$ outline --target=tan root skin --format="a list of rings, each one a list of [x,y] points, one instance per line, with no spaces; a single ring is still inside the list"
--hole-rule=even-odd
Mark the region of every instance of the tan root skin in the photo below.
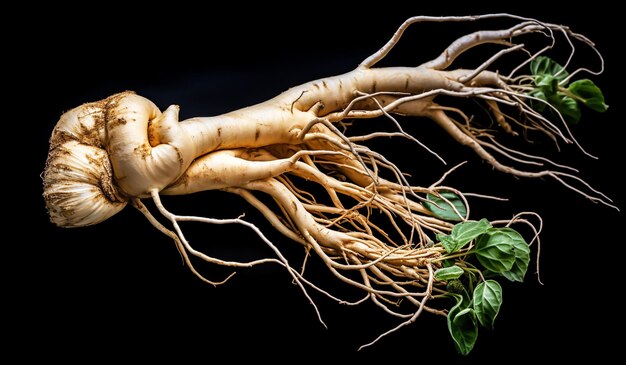
[[[504,133],[519,135],[530,131],[566,143],[576,143],[562,121],[549,121],[528,107],[528,80],[490,69],[491,63],[509,52],[519,51],[523,46],[513,43],[517,37],[558,33],[593,47],[587,39],[564,27],[507,15],[490,15],[478,17],[415,17],[406,21],[387,44],[352,72],[299,85],[263,103],[222,115],[178,121],[178,106],[171,106],[162,112],[150,101],[131,92],[123,92],[94,103],[85,104],[64,114],[53,131],[48,162],[44,175],[44,195],[52,221],[62,227],[76,227],[96,224],[119,212],[129,200],[158,229],[173,238],[193,272],[207,282],[194,268],[188,254],[209,262],[236,267],[247,267],[272,261],[286,267],[307,296],[305,286],[310,286],[339,301],[344,302],[312,284],[291,265],[254,225],[242,219],[220,220],[198,217],[181,217],[167,211],[160,201],[160,194],[178,195],[216,189],[238,194],[259,210],[277,230],[319,256],[338,279],[363,290],[365,298],[405,321],[389,332],[413,321],[424,310],[444,315],[445,312],[425,304],[431,298],[445,293],[445,283],[433,279],[445,252],[440,244],[433,242],[436,232],[449,232],[453,224],[435,217],[422,204],[427,193],[438,195],[440,191],[459,191],[442,185],[442,180],[428,187],[414,187],[392,162],[361,143],[373,138],[395,136],[409,138],[426,149],[428,145],[403,132],[393,115],[428,118],[442,127],[455,141],[467,146],[497,170],[523,177],[552,177],[594,201],[609,204],[608,200],[569,172],[541,167],[552,162],[542,157],[517,153],[495,143],[494,136]],[[509,29],[474,32],[453,42],[436,58],[418,67],[374,68],[375,64],[391,50],[409,24],[425,21],[467,21],[500,17],[517,21]],[[218,224],[235,222],[252,228],[276,253],[276,258],[243,263],[218,260],[191,248],[178,224],[185,219]],[[451,69],[454,59],[468,49],[487,43],[502,44],[503,51],[485,58],[485,63],[475,69]],[[348,136],[342,132],[348,121],[384,117],[397,124],[397,132],[381,132],[365,136]],[[439,95],[475,99],[484,105],[494,123],[481,114],[482,126],[456,107],[436,103]],[[171,230],[161,225],[140,201],[149,196],[172,225]],[[302,181],[319,184],[327,193],[325,205],[303,190]],[[399,298],[414,309],[406,313],[397,312]],[[381,217],[396,231],[391,234],[380,228]],[[511,163],[536,169],[527,170],[499,161],[512,155]],[[274,205],[269,207],[261,195],[269,195]]]

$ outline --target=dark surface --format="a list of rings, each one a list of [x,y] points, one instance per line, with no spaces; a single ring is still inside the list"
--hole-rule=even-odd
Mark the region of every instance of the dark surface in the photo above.
[[[233,13],[205,14],[199,9],[160,9],[162,18],[137,18],[106,11],[85,21],[74,18],[56,18],[34,39],[15,45],[29,60],[17,93],[37,102],[28,106],[28,119],[18,118],[25,132],[33,136],[29,149],[26,177],[16,184],[25,189],[27,229],[20,231],[24,238],[11,243],[19,251],[4,258],[20,266],[14,271],[19,280],[9,279],[15,311],[10,314],[12,341],[38,351],[21,352],[22,357],[82,358],[77,349],[85,350],[90,357],[139,358],[171,354],[213,362],[221,354],[233,359],[257,356],[261,359],[312,358],[364,360],[381,357],[390,362],[469,362],[494,359],[538,360],[546,357],[568,359],[583,356],[608,357],[617,341],[604,333],[604,327],[618,326],[617,301],[610,298],[613,268],[622,261],[613,247],[624,244],[619,234],[625,216],[608,208],[591,203],[551,181],[518,180],[496,173],[436,129],[425,125],[423,141],[443,152],[453,164],[467,159],[471,163],[449,181],[461,190],[489,192],[512,199],[508,204],[476,204],[475,213],[506,219],[519,210],[537,211],[544,217],[541,263],[543,286],[536,282],[532,265],[524,284],[505,285],[504,303],[494,332],[481,329],[475,350],[467,359],[456,355],[443,318],[427,315],[369,349],[356,353],[358,347],[398,323],[369,304],[354,308],[340,306],[319,295],[313,294],[329,329],[323,329],[310,305],[285,272],[271,265],[241,271],[227,284],[216,289],[199,281],[183,265],[173,245],[130,207],[97,227],[60,230],[47,221],[39,175],[44,165],[49,135],[60,114],[84,102],[98,100],[118,91],[133,90],[153,100],[162,109],[173,103],[181,105],[181,118],[222,113],[268,99],[288,88],[312,79],[347,72],[383,44],[407,16],[418,14],[440,15],[509,11],[567,25],[593,39],[605,55],[607,72],[596,79],[612,107],[606,115],[586,114],[584,124],[573,129],[582,145],[601,159],[593,162],[571,147],[565,148],[560,161],[576,161],[582,176],[624,208],[623,181],[615,173],[622,168],[623,114],[616,74],[622,71],[621,60],[611,54],[610,28],[598,25],[610,11],[544,12],[540,15],[522,3],[510,8],[433,6],[429,7],[375,9],[360,17],[313,6],[279,15],[243,16]],[[271,253],[253,234],[240,227],[190,227],[197,246],[222,257],[247,258],[267,256]],[[211,191],[203,195],[165,200],[168,207],[177,212],[191,211],[212,216],[232,217],[245,212],[264,229],[268,225],[239,198]],[[411,66],[436,55],[454,37],[442,26],[415,27],[391,61]],[[406,154],[393,154],[395,161],[408,166],[424,159],[417,183],[429,184],[446,170],[416,147]],[[302,259],[301,249],[269,230],[269,234],[296,264]],[[307,271],[337,294],[347,289],[328,278],[315,261]],[[221,279],[229,271],[202,265],[209,278]],[[53,52],[40,52],[42,45],[52,45]],[[229,27],[214,23],[228,18]]]

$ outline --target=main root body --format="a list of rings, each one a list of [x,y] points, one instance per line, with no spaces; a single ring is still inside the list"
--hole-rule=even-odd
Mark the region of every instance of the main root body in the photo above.
[[[445,315],[447,311],[429,302],[448,293],[446,280],[436,280],[434,274],[445,259],[462,258],[462,253],[450,256],[436,238],[437,234],[448,234],[456,222],[469,220],[469,209],[458,209],[443,192],[453,193],[468,207],[464,194],[439,180],[426,187],[416,187],[394,163],[366,145],[369,140],[382,137],[407,138],[436,158],[442,159],[423,142],[406,133],[393,115],[421,118],[436,123],[456,141],[470,149],[497,170],[520,177],[550,177],[595,202],[611,205],[610,200],[577,177],[574,169],[554,163],[547,159],[504,146],[496,136],[503,134],[528,139],[541,136],[566,144],[577,144],[562,119],[551,121],[530,107],[530,77],[521,74],[522,67],[552,47],[557,38],[595,48],[589,40],[563,26],[503,14],[472,17],[412,17],[399,28],[390,41],[351,72],[297,86],[264,103],[219,116],[178,121],[178,106],[171,106],[162,113],[150,100],[126,91],[95,103],[85,104],[64,114],[53,132],[47,166],[44,175],[44,195],[52,221],[62,227],[90,226],[113,216],[130,201],[158,229],[173,239],[192,271],[207,282],[211,282],[194,269],[190,255],[222,266],[245,267],[271,262],[284,266],[308,297],[307,288],[313,288],[342,303],[349,302],[309,282],[252,223],[240,218],[222,220],[172,214],[161,204],[160,195],[178,195],[216,189],[237,194],[261,212],[280,233],[302,245],[307,255],[314,252],[338,279],[363,291],[363,298],[350,303],[356,304],[369,300],[402,321],[398,327],[413,322],[422,311]],[[375,68],[376,63],[387,55],[409,25],[420,22],[472,21],[490,18],[505,18],[516,22],[508,29],[473,32],[454,41],[436,58],[417,67]],[[250,226],[275,252],[277,257],[250,262],[223,261],[198,252],[187,242],[179,222],[194,221],[216,224],[235,223]],[[488,56],[483,64],[473,69],[451,68],[458,55],[483,44],[500,44],[503,50]],[[395,130],[351,136],[350,125],[370,119],[378,123],[386,118]],[[526,54],[524,61],[507,73],[489,68],[508,53]],[[449,103],[456,98],[474,100],[485,108],[483,114],[471,115]],[[159,223],[141,201],[152,197],[160,213],[172,223],[170,229]],[[549,43],[535,51],[513,41],[521,38],[531,40],[534,35]],[[455,211],[452,217],[443,218],[432,211],[433,199]],[[528,223],[525,214],[495,224]],[[439,96],[445,96],[446,106],[437,102]]]

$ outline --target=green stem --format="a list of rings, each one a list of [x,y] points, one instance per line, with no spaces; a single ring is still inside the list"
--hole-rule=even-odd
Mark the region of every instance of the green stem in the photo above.
[[[472,264],[468,262],[465,262],[466,265],[470,267],[466,267],[465,270],[477,273],[480,277],[482,281],[485,281],[485,279],[482,273],[482,271]]]
[[[466,251],[466,252],[457,253],[452,255],[444,256],[442,256],[438,258],[432,259],[431,262],[437,262],[449,259],[458,258],[456,257],[468,256],[466,255],[470,253]]]

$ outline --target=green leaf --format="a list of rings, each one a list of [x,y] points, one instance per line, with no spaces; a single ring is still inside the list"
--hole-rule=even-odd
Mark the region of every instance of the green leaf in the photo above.
[[[591,109],[598,112],[604,112],[608,109],[608,105],[604,104],[604,97],[601,90],[589,79],[584,79],[573,82],[568,88],[569,91],[577,97],[578,97],[580,102],[581,102]]]
[[[561,92],[557,92],[555,96],[549,97],[548,101],[551,105],[555,107],[563,117],[565,121],[571,124],[576,124],[579,122],[581,115],[580,108],[578,102],[574,98],[567,96]]]
[[[478,237],[476,241],[474,252],[479,262],[487,269],[499,273],[505,272],[510,270],[515,262],[515,251],[513,241],[510,236],[499,229],[490,229],[490,231]]]
[[[512,240],[515,258],[514,263],[510,270],[505,272],[501,272],[500,274],[511,281],[523,282],[530,260],[530,249],[523,236],[513,229],[509,228],[502,228],[498,230],[507,236]]]
[[[466,304],[461,295],[453,294],[457,301],[457,304],[448,312],[447,322],[449,331],[454,341],[456,350],[463,355],[467,355],[473,349],[478,333],[478,328],[476,314],[472,308],[466,307],[467,303]]]
[[[541,76],[536,76],[535,79],[535,83],[537,87],[537,89],[540,89],[545,91],[549,94],[551,94],[555,92],[558,88],[558,81],[555,77],[547,75],[543,75]]]
[[[453,228],[450,235],[438,234],[436,236],[448,253],[452,253],[459,250],[471,241],[491,228],[491,224],[485,219],[478,221],[469,221],[456,224]]]
[[[438,269],[434,274],[435,278],[435,279],[445,281],[459,278],[464,272],[464,270],[458,266],[454,265],[454,266],[447,267]]]
[[[457,243],[451,236],[443,234],[437,234],[436,236],[437,240],[439,240],[448,253],[449,253],[453,252],[457,245]]]
[[[531,61],[530,66],[532,75],[535,76],[535,84],[538,86],[553,86],[553,82],[551,79],[559,83],[569,76],[568,72],[564,70],[562,66],[550,58],[545,56],[540,56]]]
[[[462,310],[454,317],[450,331],[455,342],[457,350],[460,354],[465,355],[469,354],[473,348],[477,339],[478,331],[477,318],[474,309],[470,308],[466,308]]]
[[[460,246],[459,249],[463,246],[482,234],[485,233],[492,227],[488,220],[483,218],[479,221],[469,221],[461,223],[456,224],[453,228],[450,235],[453,239],[457,241]]]
[[[427,201],[424,201],[424,207],[433,213],[438,218],[450,221],[461,221],[467,214],[467,210],[463,202],[459,196],[452,192],[447,191],[439,194],[443,197],[431,194],[427,194]],[[453,205],[461,215],[460,218],[453,208]],[[446,198],[452,205],[445,201],[442,197]]]
[[[473,295],[473,307],[480,324],[484,327],[493,329],[493,324],[502,304],[502,289],[499,283],[493,280],[487,280],[480,283],[475,289]]]

